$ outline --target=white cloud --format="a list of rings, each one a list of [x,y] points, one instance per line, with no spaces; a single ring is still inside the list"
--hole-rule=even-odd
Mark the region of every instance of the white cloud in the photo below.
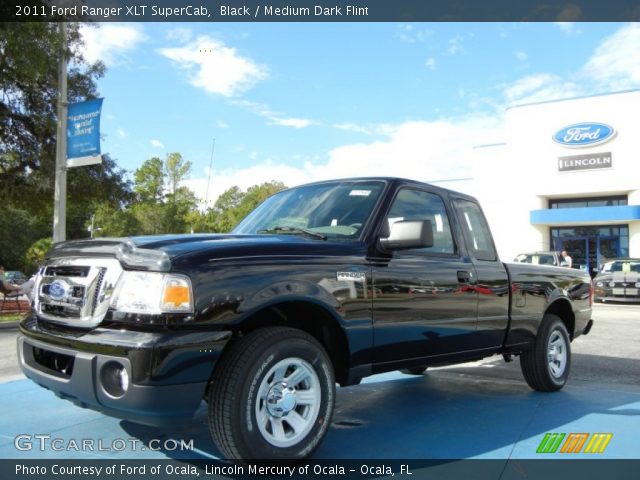
[[[239,54],[235,48],[227,46],[222,42],[211,37],[204,35],[181,47],[173,48],[165,48],[158,50],[160,54],[173,61],[178,67],[186,72],[189,82],[195,87],[204,89],[205,91],[229,97],[237,95],[249,89],[257,82],[267,77],[267,71],[265,67],[259,65],[249,58]]]
[[[241,169],[229,169],[218,172],[214,171],[209,184],[208,194],[208,202],[205,203],[208,181],[207,177],[185,180],[182,184],[191,189],[202,202],[202,206],[212,206],[219,195],[228,189],[236,185],[243,189],[272,180],[283,181],[288,187],[312,181],[311,175],[302,166],[301,168],[268,162]]]
[[[418,43],[425,42],[433,36],[433,32],[430,30],[422,28],[417,28],[412,24],[406,24],[397,26],[397,38],[401,41],[407,43]]]
[[[598,46],[584,67],[581,73],[594,81],[600,87],[609,91],[640,87],[640,24],[634,23],[623,27],[607,38]]]
[[[333,127],[340,130],[348,131],[357,133],[368,134],[372,134],[373,132],[371,128],[354,123],[349,122],[347,123],[334,124]]]
[[[425,67],[426,67],[432,71],[436,69],[436,60],[432,57],[431,57],[427,59],[425,63]]]
[[[640,87],[640,25],[635,23],[623,26],[614,33],[600,42],[584,66],[577,71],[564,77],[547,73],[539,73],[525,76],[510,84],[503,86],[503,95],[507,104],[535,102],[560,99],[599,93],[616,91]]]
[[[528,56],[526,52],[522,51],[516,51],[515,54],[516,59],[520,61],[524,61],[527,60]]]
[[[176,41],[182,43],[186,43],[192,39],[193,33],[191,29],[183,27],[177,27],[171,29],[167,31],[166,35],[166,39],[170,41]]]
[[[165,148],[163,144],[158,140],[157,139],[153,139],[149,141],[151,142],[150,143],[154,148],[163,149]]]
[[[582,31],[575,22],[563,21],[555,22],[554,21],[554,25],[562,31],[565,35],[570,36],[577,36],[583,33]]]
[[[448,45],[447,52],[451,55],[455,55],[459,53],[464,53],[464,45],[463,47],[464,38],[460,35],[458,35],[453,38],[449,40]]]
[[[308,127],[314,124],[312,120],[304,118],[290,117],[283,116],[283,115],[270,109],[267,105],[244,100],[231,101],[232,104],[246,109],[268,120],[270,125],[290,127],[298,129]]]
[[[566,98],[575,97],[586,93],[584,87],[570,80],[564,80],[559,76],[545,73],[526,76],[509,85],[505,86],[503,93],[505,99],[508,104],[521,103],[527,103],[561,99]]]
[[[139,43],[146,41],[147,38],[138,25],[111,23],[101,23],[97,29],[95,25],[83,24],[80,27],[80,33],[84,42],[82,53],[87,61],[91,63],[100,60],[110,67],[118,64],[125,60],[128,53],[135,49]]]
[[[217,120],[216,123],[216,127],[221,129],[225,129],[229,128],[229,124],[222,120]]]
[[[116,132],[120,138],[125,138],[127,137],[127,133],[121,128],[117,128]]]
[[[282,180],[288,187],[312,181],[368,175],[375,176],[398,176],[430,181],[473,176],[472,149],[477,144],[493,143],[501,139],[503,134],[501,120],[491,116],[470,116],[465,118],[433,121],[408,122],[393,126],[385,126],[387,134],[382,140],[349,144],[333,149],[326,154],[324,163],[301,159],[299,165],[294,166],[268,161],[243,169],[232,169],[213,173],[209,193],[209,205],[226,189],[234,185],[244,188],[273,179]],[[201,199],[206,195],[207,178],[203,177],[185,182]]]

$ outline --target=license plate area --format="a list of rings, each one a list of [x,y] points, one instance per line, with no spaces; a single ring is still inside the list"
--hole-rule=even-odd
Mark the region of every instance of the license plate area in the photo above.
[[[41,348],[32,346],[32,357],[35,363],[37,363],[41,370],[47,371],[46,373],[65,378],[70,378],[73,372],[74,360],[76,359],[70,355],[66,355]]]

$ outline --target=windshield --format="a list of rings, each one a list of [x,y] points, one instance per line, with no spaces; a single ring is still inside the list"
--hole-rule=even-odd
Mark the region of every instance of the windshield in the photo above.
[[[627,273],[631,272],[640,273],[640,261],[613,261],[605,264],[602,270],[603,273],[618,272],[622,272]]]
[[[303,233],[300,229],[316,233],[329,239],[357,239],[368,219],[377,201],[384,186],[383,181],[344,181],[301,186],[280,192],[269,198],[246,217],[232,232],[238,234],[274,233],[283,234],[298,234]]]

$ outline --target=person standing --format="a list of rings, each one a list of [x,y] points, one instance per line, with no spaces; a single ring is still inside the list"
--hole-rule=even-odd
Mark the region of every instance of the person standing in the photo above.
[[[564,249],[561,253],[561,261],[560,266],[569,267],[567,268],[572,268],[572,257],[570,257],[567,251],[565,250]]]

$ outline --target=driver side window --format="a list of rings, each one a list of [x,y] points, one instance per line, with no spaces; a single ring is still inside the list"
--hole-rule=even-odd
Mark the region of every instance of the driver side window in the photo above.
[[[403,188],[398,193],[388,213],[386,228],[390,229],[392,224],[398,221],[430,220],[433,230],[433,247],[411,250],[415,252],[446,254],[455,254],[455,248],[448,217],[442,198],[434,193],[408,188]]]

